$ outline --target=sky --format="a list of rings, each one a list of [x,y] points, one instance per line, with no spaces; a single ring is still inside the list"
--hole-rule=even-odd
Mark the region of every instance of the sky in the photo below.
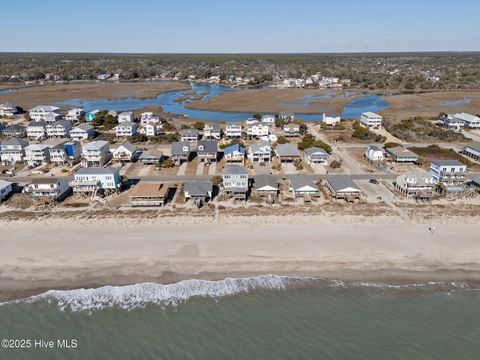
[[[3,15],[0,21],[0,52],[111,52],[144,53],[293,53],[427,51],[480,51],[480,0],[275,0],[130,0],[0,0]]]

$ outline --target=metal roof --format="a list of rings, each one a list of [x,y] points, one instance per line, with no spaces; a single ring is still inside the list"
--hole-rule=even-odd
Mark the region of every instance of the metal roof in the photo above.
[[[279,156],[292,156],[292,157],[296,156],[300,156],[300,152],[299,151],[294,145],[288,143],[286,144],[278,144],[276,150],[276,151]]]
[[[305,175],[301,174],[295,174],[297,175],[292,175],[290,178],[290,184],[293,189],[296,190],[300,189],[307,186],[316,189],[318,192],[318,188],[314,181],[310,178],[307,178]]]
[[[227,174],[236,175],[248,175],[248,170],[243,167],[236,165],[232,165],[224,168],[222,172],[223,175]]]
[[[263,175],[258,175],[254,177],[255,187],[258,189],[268,186],[271,187],[278,188],[278,180],[273,176],[269,174],[261,174]]]
[[[118,168],[109,167],[105,168],[91,167],[87,167],[89,168],[82,168],[78,170],[75,174],[76,175],[105,175],[114,174],[119,172]]]
[[[442,160],[432,160],[432,162],[431,163],[436,165],[439,166],[467,166],[461,162],[457,160],[449,160],[451,159],[444,160],[440,159]]]
[[[172,155],[179,154],[188,154],[190,151],[190,143],[185,141],[183,142],[173,142],[172,145]],[[184,151],[183,148],[186,147],[188,148],[188,151]]]
[[[305,154],[310,155],[320,153],[323,155],[328,156],[327,152],[324,150],[320,148],[316,147],[311,147],[304,150]]]

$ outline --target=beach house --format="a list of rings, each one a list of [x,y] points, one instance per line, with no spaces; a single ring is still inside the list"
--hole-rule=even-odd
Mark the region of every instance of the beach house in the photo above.
[[[169,197],[170,188],[169,184],[156,182],[144,182],[142,181],[133,188],[129,195],[130,203],[132,207],[157,207],[165,205]]]
[[[25,147],[25,155],[24,160],[27,164],[27,165],[31,167],[35,167],[40,165],[44,163],[50,163],[50,155],[49,150],[50,146],[45,144],[31,144]]]
[[[30,122],[27,127],[26,132],[27,136],[30,140],[34,140],[38,141],[46,138],[47,134],[46,129],[47,124],[48,123],[39,121],[37,122]]]
[[[334,126],[341,122],[341,118],[340,116],[336,117],[327,116],[325,115],[327,114],[323,113],[321,121],[324,124],[328,126]]]
[[[303,174],[296,174],[290,176],[289,183],[289,190],[292,194],[294,198],[300,197],[309,198],[319,196],[320,192],[318,187],[313,179]]]
[[[288,144],[278,144],[276,150],[276,154],[279,159],[281,163],[290,163],[295,161],[299,161],[301,159],[301,155],[299,149],[298,151],[297,147],[292,144],[286,143]]]
[[[186,142],[195,143],[199,140],[200,136],[199,130],[195,129],[185,129],[180,132],[181,140],[182,142]]]
[[[203,138],[210,140],[220,140],[222,135],[222,128],[217,124],[205,124],[203,131]]]
[[[262,115],[261,118],[261,122],[269,126],[273,126],[275,123],[275,116],[273,115]]]
[[[68,110],[68,111],[65,117],[65,120],[72,122],[75,122],[79,120],[85,113],[83,109],[81,108],[75,108]]]
[[[10,164],[14,164],[18,162],[22,162],[24,158],[25,154],[25,149],[28,145],[28,142],[25,140],[17,138],[12,138],[5,140],[0,143],[0,153],[1,161]]]
[[[401,192],[404,196],[409,197],[413,197],[417,199],[429,199],[433,197],[435,184],[433,177],[430,173],[420,170],[411,171],[404,174],[400,174],[397,178],[395,182],[395,188]]]
[[[127,121],[123,121],[125,122],[120,123],[114,127],[116,138],[121,138],[130,137],[136,134],[137,130],[137,124],[133,122]]]
[[[128,111],[126,112],[122,112],[118,114],[118,123],[130,122],[134,122],[134,115],[132,111]]]
[[[226,124],[225,136],[229,139],[237,139],[241,138],[242,134],[242,124],[239,122],[230,122]]]
[[[18,107],[14,105],[7,103],[3,104],[0,104],[0,116],[4,116],[9,117],[13,116],[19,112]]]
[[[453,122],[459,122],[463,123],[463,127],[471,129],[480,129],[480,117],[466,113],[455,113],[453,116]]]
[[[296,137],[300,136],[300,125],[295,123],[290,123],[292,124],[287,124],[283,126],[283,130],[282,132],[283,136],[287,138]]]
[[[79,162],[81,157],[81,146],[79,142],[71,142],[61,143],[53,147],[49,148],[50,158],[51,163],[58,165],[70,164],[71,165],[75,164]]]
[[[462,152],[465,156],[466,156],[476,161],[480,161],[480,143],[471,143],[473,144],[465,145]]]
[[[370,128],[379,128],[382,124],[382,116],[373,112],[364,112],[363,114],[362,112],[360,119],[360,123],[364,126]]]
[[[190,160],[191,154],[190,143],[186,141],[182,141],[180,142],[173,142],[171,146],[171,159],[175,164],[179,165],[184,162]]]
[[[124,141],[123,143],[119,145],[116,149],[112,150],[112,152],[113,160],[119,162],[125,163],[126,162],[131,162],[137,160],[140,154],[140,151],[133,145],[128,141]]]
[[[465,124],[465,122],[461,119],[452,115],[445,115],[439,120],[441,120],[441,124],[446,128],[450,130],[456,131],[460,131],[464,128]]]
[[[395,147],[387,148],[385,149],[386,157],[387,159],[398,163],[414,163],[418,161],[418,155],[406,148],[399,146]]]
[[[150,123],[161,124],[162,121],[161,120],[160,116],[152,114],[154,113],[152,112],[143,112],[142,114],[141,112],[140,123],[143,125],[149,124]]]
[[[59,107],[47,105],[39,105],[29,110],[29,114],[30,118],[34,121],[38,121],[53,122],[61,119],[61,114],[59,113],[60,109]]]
[[[79,141],[87,140],[91,138],[95,135],[95,132],[94,127],[89,124],[85,123],[83,123],[78,126],[70,130],[70,136],[72,140]]]
[[[254,181],[255,191],[256,195],[263,197],[270,197],[272,200],[278,196],[279,188],[278,180],[273,176],[269,174],[262,174],[254,177]]]
[[[203,161],[208,163],[212,162],[216,162],[218,157],[218,141],[214,140],[201,140],[198,142],[197,151],[197,155],[200,161]]]
[[[82,166],[87,167],[100,167],[105,165],[109,161],[110,157],[109,146],[109,142],[101,140],[97,141],[94,141],[84,144],[82,148]]]
[[[44,198],[57,201],[64,199],[69,194],[71,189],[67,180],[62,178],[47,177],[45,178],[34,178],[28,185],[24,187],[23,192],[37,198]]]
[[[247,135],[250,139],[255,138],[259,138],[263,136],[268,136],[269,132],[269,126],[265,124],[258,121],[254,121],[250,122],[247,122],[246,129],[247,127]]]
[[[234,144],[225,148],[224,149],[224,158],[226,163],[239,163],[243,164],[245,157],[245,148],[241,146],[238,144]]]
[[[350,202],[361,198],[362,190],[348,177],[344,175],[329,175],[325,182],[326,187],[328,188],[331,193],[332,197],[337,200],[340,199],[345,200]]]
[[[260,163],[267,163],[271,162],[272,156],[272,151],[270,143],[266,141],[261,140],[261,141],[251,145],[247,148],[248,152],[247,158],[249,159],[251,163],[259,162]]]
[[[104,168],[80,168],[74,175],[73,191],[81,193],[89,193],[94,195],[98,192],[113,191],[117,191],[121,185],[121,180],[118,168],[108,167]]]
[[[2,137],[9,138],[14,137],[21,138],[26,137],[26,129],[24,126],[18,125],[10,125],[1,130]]]
[[[364,154],[365,159],[366,159],[371,163],[381,163],[383,162],[385,158],[384,153],[381,149],[376,146],[372,145],[371,145],[369,146],[368,146]]]
[[[213,193],[213,186],[212,181],[208,180],[196,180],[190,181],[185,182],[183,187],[184,189],[184,196],[186,200],[192,199],[195,200],[200,200],[206,202],[212,199]]]
[[[465,185],[467,169],[466,165],[457,160],[432,160],[430,167],[430,174],[433,176],[434,182],[437,186],[437,190],[442,193],[447,193],[461,191],[465,190]]]
[[[248,174],[247,170],[243,167],[236,165],[232,165],[224,168],[222,172],[222,180],[223,193],[226,199],[232,198],[236,200],[246,200],[249,187],[248,178]]]
[[[161,134],[163,125],[153,122],[154,121],[141,125],[139,129],[138,130],[139,133],[149,137],[154,136]]]
[[[304,156],[303,158],[306,164],[327,164],[328,160],[328,155],[326,151],[320,148],[316,147],[310,147],[304,150]]]
[[[157,149],[152,149],[142,153],[139,157],[139,161],[144,165],[156,165],[160,164],[163,160],[163,153],[161,150]]]
[[[72,129],[72,125],[70,121],[64,120],[59,120],[53,123],[49,123],[45,126],[45,130],[48,137],[53,138],[51,137],[58,138],[65,138],[69,136],[70,132]]]
[[[88,112],[85,116],[85,120],[88,122],[90,122],[94,120],[96,116],[100,111],[101,110],[95,110]]]
[[[7,198],[10,193],[12,193],[13,190],[12,183],[4,180],[0,179],[0,201],[1,201]]]

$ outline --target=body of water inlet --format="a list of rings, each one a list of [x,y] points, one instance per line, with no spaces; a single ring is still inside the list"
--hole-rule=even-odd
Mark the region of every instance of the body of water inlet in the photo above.
[[[154,98],[145,99],[133,98],[132,97],[116,99],[96,99],[92,100],[72,99],[67,100],[57,103],[57,105],[83,107],[86,112],[98,109],[105,109],[118,111],[135,110],[153,106],[161,106],[165,112],[177,115],[186,116],[192,119],[198,120],[219,121],[242,121],[252,116],[252,113],[242,112],[236,112],[214,111],[190,109],[185,106],[190,102],[195,101],[200,98],[204,100],[215,97],[227,91],[242,91],[231,87],[215,84],[193,83],[190,91],[181,90],[163,93]],[[388,104],[381,95],[367,93],[363,93],[360,97],[355,98],[346,105],[340,115],[344,118],[354,119],[359,118],[361,113],[367,111],[378,111],[388,108]],[[306,103],[320,97],[331,97],[334,102],[335,96],[344,97],[350,97],[354,95],[351,91],[345,91],[339,95],[334,93],[329,93],[317,95],[311,94],[305,95],[304,100]],[[323,111],[317,114],[295,114],[297,118],[309,121],[320,121]],[[324,110],[328,113],[328,106]]]
[[[227,279],[219,281],[189,280],[170,285],[148,284],[63,291],[51,291],[17,302],[3,303],[0,307],[2,349],[0,347],[0,359],[39,359],[103,359],[169,359],[222,360],[226,359],[299,360],[322,359],[363,360],[407,359],[424,360],[470,360],[479,358],[480,346],[480,292],[467,283],[428,283],[397,286],[379,283],[348,283],[337,281],[303,278],[289,278],[270,275],[244,279]],[[42,344],[54,341],[53,348],[45,348]]]

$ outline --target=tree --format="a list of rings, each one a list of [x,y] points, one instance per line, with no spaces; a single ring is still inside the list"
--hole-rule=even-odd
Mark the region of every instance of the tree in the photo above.
[[[203,130],[205,125],[205,123],[200,121],[198,121],[194,123],[193,126],[195,128],[198,130]]]
[[[314,136],[311,134],[307,133],[298,144],[298,149],[300,150],[304,150],[311,147],[317,147],[322,149],[329,154],[333,151],[330,145],[320,140],[316,140]]]
[[[282,136],[279,136],[277,139],[277,143],[280,144],[285,144],[290,142],[289,140]]]
[[[334,160],[332,161],[331,161],[329,165],[331,167],[329,168],[336,169],[341,167],[341,163],[339,161],[335,160]]]
[[[261,119],[261,115],[259,113],[255,113],[254,115],[253,113],[253,118],[257,120],[260,120]]]
[[[212,179],[212,181],[213,185],[218,186],[222,181],[222,177],[218,175],[215,175]]]

